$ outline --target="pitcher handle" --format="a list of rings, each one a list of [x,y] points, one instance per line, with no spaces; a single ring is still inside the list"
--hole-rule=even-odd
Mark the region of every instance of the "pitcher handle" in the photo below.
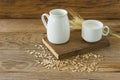
[[[45,19],[45,16],[48,20],[49,16],[47,13],[43,13],[45,14],[42,14],[41,19],[46,29],[47,29],[47,23]]]

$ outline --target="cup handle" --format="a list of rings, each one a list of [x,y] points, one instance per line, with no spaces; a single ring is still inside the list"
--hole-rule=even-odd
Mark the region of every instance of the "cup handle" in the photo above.
[[[107,36],[109,33],[109,27],[108,26],[104,26],[103,29],[103,33],[102,34],[103,36]],[[107,32],[104,33],[104,29],[107,29]]]
[[[45,16],[48,20],[49,16],[47,13],[43,13],[45,14],[42,14],[41,19],[46,29],[47,29],[47,23],[45,19]]]

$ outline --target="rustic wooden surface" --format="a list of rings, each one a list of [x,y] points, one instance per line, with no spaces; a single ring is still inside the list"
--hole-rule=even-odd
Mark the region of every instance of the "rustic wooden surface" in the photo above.
[[[73,30],[72,32],[71,30],[70,39],[70,40],[64,44],[58,45],[52,44],[48,41],[47,37],[44,37],[42,40],[43,44],[48,48],[57,59],[62,59],[73,56],[80,54],[87,53],[93,51],[98,50],[102,48],[108,47],[110,44],[108,39],[106,38],[108,37],[103,37],[99,42],[93,43],[88,43],[83,40],[80,33],[80,30]]]
[[[36,19],[28,19],[30,20],[24,19],[17,20],[15,19],[0,19],[0,80],[119,80],[120,78],[120,39],[113,37],[110,36],[109,38],[111,45],[110,47],[97,51],[96,54],[100,54],[100,55],[104,56],[104,60],[99,64],[99,67],[98,72],[86,73],[74,72],[76,73],[68,72],[62,72],[50,70],[47,70],[36,64],[36,63],[33,56],[25,52],[29,49],[34,49],[36,48],[32,46],[36,43],[40,44],[41,42],[41,36],[43,36],[46,32],[46,31],[41,25],[40,18],[41,14],[45,13],[54,8],[63,8],[68,9],[66,10],[72,9],[76,12],[80,13],[84,18],[89,19],[96,19],[100,20],[110,27],[112,31],[112,32],[116,33],[120,35],[120,0],[0,0],[0,18],[38,18]]]
[[[99,67],[97,72],[87,73],[74,72],[76,73],[70,72],[63,72],[52,70],[48,70],[44,68],[39,65],[38,66],[34,60],[34,57],[26,52],[27,50],[31,50],[36,49],[34,46],[35,43],[40,44],[41,42],[41,37],[45,34],[46,30],[42,27],[39,19],[0,19],[0,80],[119,80],[120,78],[120,39],[119,39],[115,37],[109,36],[109,41],[110,39],[111,46],[100,50],[96,51],[96,54],[100,54],[100,55],[104,56],[104,60],[99,64]],[[103,24],[110,26],[111,30],[116,33],[120,35],[120,25],[119,20],[103,20],[101,21],[105,23]]]
[[[89,0],[0,0],[0,18],[40,18],[41,14],[44,14],[42,13],[47,12],[52,9],[57,8],[64,8],[68,10],[68,9],[72,9],[76,12],[79,12],[84,18],[97,19],[110,19],[108,20],[112,19],[117,20],[115,19],[120,19],[120,0],[91,0],[93,1]]]

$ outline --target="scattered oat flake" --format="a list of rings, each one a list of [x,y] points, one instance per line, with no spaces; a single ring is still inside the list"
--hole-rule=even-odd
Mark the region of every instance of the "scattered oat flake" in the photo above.
[[[103,56],[93,53],[89,52],[91,53],[88,53],[81,55],[74,56],[68,59],[61,60],[57,60],[47,48],[42,44],[35,44],[34,46],[37,48],[33,50],[29,50],[26,52],[34,56],[37,64],[38,64],[48,69],[56,69],[60,71],[64,71],[79,72],[91,72],[96,71],[99,63],[103,60]]]

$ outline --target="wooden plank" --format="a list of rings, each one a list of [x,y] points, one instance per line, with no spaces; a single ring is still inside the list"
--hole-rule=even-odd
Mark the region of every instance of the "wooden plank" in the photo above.
[[[101,62],[99,66],[98,71],[103,72],[107,71],[120,72],[120,39],[115,37],[110,37],[110,40],[109,38],[111,45],[111,46],[104,49],[103,49],[96,51],[95,52],[95,53],[103,56],[104,58],[102,62]]]
[[[97,54],[98,54],[104,57],[104,59],[98,66],[98,72],[85,73],[75,72],[73,73],[69,71],[70,72],[62,72],[54,70],[49,70],[44,68],[37,64],[36,65],[35,59],[33,56],[26,52],[26,51],[30,49],[34,50],[34,49],[38,50],[33,46],[35,42],[36,43],[41,43],[41,36],[45,35],[40,33],[43,33],[40,31],[43,27],[38,28],[41,23],[39,20],[16,20],[17,19],[12,20],[12,19],[7,20],[3,19],[5,20],[0,20],[0,80],[42,80],[69,80],[67,79],[74,80],[119,80],[120,78],[120,55],[120,39],[119,39],[115,37],[108,36],[111,44],[111,46],[104,49],[99,50],[94,53]],[[104,24],[110,26],[112,30],[116,32],[118,34],[120,34],[120,25],[119,20],[102,20]],[[45,30],[42,31],[45,32]],[[36,27],[31,27],[34,26]],[[7,25],[6,23],[7,21]],[[25,27],[24,25],[25,23]]]
[[[9,67],[14,66],[14,64],[12,64],[12,62],[17,64],[20,65],[24,64],[24,63],[26,64],[25,60],[26,62],[27,60],[27,64],[33,65],[33,62],[35,62],[33,56],[29,56],[31,55],[26,52],[28,50],[40,50],[33,45],[37,44],[41,44],[41,39],[42,39],[40,34],[38,33],[31,33],[31,32],[26,34],[22,32],[21,33],[19,32],[13,33],[9,32],[11,33],[6,32],[8,33],[0,33],[0,38],[1,36],[0,40],[1,44],[0,42],[0,61],[1,65],[3,62],[5,66],[2,68],[0,68],[0,70],[5,71],[2,69],[6,69],[6,71],[21,71],[21,69],[19,69],[19,65],[17,69],[15,68],[14,68],[10,70]],[[117,70],[118,71],[120,71],[119,68],[120,70],[120,46],[119,48],[120,44],[120,40],[118,38],[114,37],[109,37],[110,42],[111,46],[94,52],[97,54],[98,54],[102,56],[104,56],[104,60],[99,64],[99,71],[102,72],[103,72],[103,69],[109,72],[110,71],[112,70],[110,69],[108,68],[112,68],[113,70],[112,69],[113,72]],[[33,71],[37,69],[37,70],[41,70],[42,68],[38,66],[39,67],[28,66],[29,68],[29,70],[27,69],[23,66],[25,69],[22,70],[25,71],[30,71],[34,70]],[[43,69],[43,71],[48,71],[44,69]]]
[[[76,80],[91,80],[89,79],[96,80],[103,80],[107,79],[112,80],[114,79],[119,80],[120,76],[119,77],[120,73],[119,72],[120,68],[118,66],[118,68],[116,67],[112,64],[110,65],[112,66],[100,67],[99,68],[99,72],[86,73],[82,72],[83,73],[78,72],[74,72],[74,73],[69,71],[67,72],[62,72],[54,70],[49,70],[44,68],[37,64],[36,63],[33,56],[27,53],[26,54],[26,50],[0,50],[0,79],[3,80],[15,80],[13,79],[18,80],[28,80],[28,79],[32,80],[36,79],[34,80],[42,80],[40,79],[49,80],[69,80],[67,79]],[[114,58],[114,63],[119,60],[118,58],[114,57],[108,60],[112,61],[113,59]],[[109,57],[105,56],[105,60],[106,59]],[[111,69],[113,69],[112,71],[111,73]],[[120,63],[120,62],[118,63],[119,65]],[[113,65],[114,67],[112,67]],[[118,74],[117,72],[118,70]],[[102,73],[99,73],[100,72]]]
[[[0,19],[0,32],[35,32],[46,33],[46,29],[44,28],[40,19]],[[120,26],[119,20],[101,20],[104,24],[105,25],[109,26],[111,30],[119,34],[120,32],[119,33],[120,29],[119,25]]]
[[[0,50],[0,79],[3,80],[9,79],[10,80],[28,80],[42,80],[40,79],[49,80],[61,80],[65,79],[78,80],[87,80],[91,79],[96,80],[103,80],[107,79],[112,80],[114,79],[119,80],[120,76],[119,76],[120,74],[114,72],[119,72],[120,70],[120,54],[118,50],[120,50],[119,48],[120,44],[115,43],[113,47],[112,45],[111,48],[106,49],[102,49],[105,51],[101,51],[101,50],[97,52],[96,53],[104,56],[104,60],[99,64],[99,68],[98,71],[101,72],[108,72],[106,73],[95,73],[97,72],[91,73],[80,73],[65,72],[61,72],[53,70],[49,70],[42,67],[35,62],[35,58],[31,55],[26,52],[28,50],[18,49],[14,49],[16,48],[10,50],[8,49],[4,50]],[[115,41],[119,42],[119,38],[117,41],[116,38],[114,38],[110,41],[114,41],[112,40],[115,39]],[[112,51],[116,54],[112,54],[111,52]],[[118,46],[118,48],[114,47],[117,46]],[[30,42],[29,44],[31,44]],[[106,53],[107,51],[107,55]],[[114,50],[111,50],[112,49]],[[111,54],[113,55],[110,55]]]
[[[40,65],[39,66],[37,62],[36,64],[35,57],[31,55],[28,53],[27,54],[27,50],[0,50],[0,73],[9,72],[35,72],[39,71],[37,72],[44,71],[50,71],[46,69]]]
[[[52,80],[50,79],[55,80],[119,80],[120,76],[120,73],[76,73],[62,72],[48,72],[50,73],[46,72],[36,72],[38,73],[34,72],[33,73],[29,73],[25,72],[27,73],[23,72],[25,73],[19,72],[9,72],[8,74],[8,71],[6,75],[6,73],[0,73],[0,76],[1,80],[22,80],[20,79],[25,80]]]
[[[1,32],[0,35],[0,49],[19,49],[21,50],[24,49],[22,50],[27,49],[36,49],[35,46],[36,43],[37,45],[42,43],[41,38],[42,40],[42,36],[45,35],[40,33],[41,32],[32,32],[34,33],[28,32],[6,32],[8,33],[4,32],[6,33]]]
[[[42,0],[32,0],[34,1],[26,0],[0,0],[0,18],[40,18],[40,15],[45,12],[47,12],[52,9],[57,8],[64,8],[68,10],[71,9],[75,10],[75,12],[77,12],[81,13],[81,14],[84,18],[101,19],[120,19],[120,13],[119,15],[120,11],[120,0],[113,0],[115,1],[107,0],[102,0],[98,1],[94,0],[95,1],[87,0],[79,0],[81,1],[75,0],[69,0],[71,1],[63,0],[65,1],[57,0],[58,1],[52,0],[44,0],[46,1]]]
[[[40,19],[0,19],[0,32],[37,32],[44,33],[45,32],[45,28],[42,26],[40,25],[42,24]]]
[[[48,48],[57,59],[58,59],[74,56],[80,54],[81,54],[93,51],[103,48],[108,47],[110,45],[109,40],[105,37],[102,38],[99,42],[93,43],[88,43],[84,41],[81,37],[80,30],[75,30],[71,32],[70,40],[66,43],[65,44],[57,45],[53,44],[48,41],[47,37],[43,38],[42,41],[44,45]]]

